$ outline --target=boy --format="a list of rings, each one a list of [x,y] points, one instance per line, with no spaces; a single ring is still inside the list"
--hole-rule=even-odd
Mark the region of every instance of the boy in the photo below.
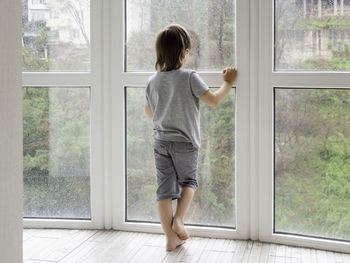
[[[191,40],[187,31],[179,25],[174,24],[167,27],[157,35],[155,45],[157,58],[155,66],[157,72],[148,79],[145,95],[145,112],[153,121],[154,152],[157,175],[157,203],[159,216],[162,227],[167,239],[166,250],[171,251],[185,242],[189,235],[184,226],[184,217],[193,197],[194,193],[198,186],[197,179],[197,167],[198,153],[200,146],[200,123],[199,100],[211,106],[215,107],[221,103],[231,89],[238,72],[232,68],[227,68],[222,71],[224,81],[220,89],[213,93],[201,78],[194,70],[185,69],[181,68],[185,64],[191,45]],[[173,216],[172,205],[172,199],[177,199],[176,211]]]

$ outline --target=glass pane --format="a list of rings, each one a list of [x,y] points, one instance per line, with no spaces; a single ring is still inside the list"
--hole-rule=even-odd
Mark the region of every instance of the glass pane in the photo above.
[[[350,71],[350,53],[349,49],[350,39],[350,0],[275,0],[275,70],[300,70],[323,71]]]
[[[127,0],[127,19],[126,32],[127,36],[126,55],[126,65],[128,71],[154,71],[155,58],[154,43],[157,33],[166,26],[172,23],[177,23],[183,26],[189,31],[193,44],[186,67],[199,70],[221,70],[223,67],[235,65],[235,0],[221,1],[223,0],[175,0],[166,0],[162,1],[148,0]]]
[[[201,120],[201,146],[199,155],[198,174],[198,181],[199,187],[196,192],[195,196],[186,216],[186,223],[208,225],[235,227],[235,110],[235,93],[233,89],[221,105],[216,108],[212,108],[200,102]],[[126,100],[127,110],[126,114],[127,132],[127,220],[148,221],[159,222],[156,201],[156,176],[153,151],[152,122],[145,114],[143,105],[144,93],[144,88],[126,88]],[[173,205],[175,209],[175,199]]]
[[[62,88],[47,88],[23,87],[23,139],[24,217],[67,218],[78,218],[91,219],[90,202],[90,88],[86,87]]]
[[[22,0],[22,43],[23,71],[86,71],[90,70],[90,0]]]
[[[275,89],[275,231],[349,240],[350,236],[350,90],[308,89]]]

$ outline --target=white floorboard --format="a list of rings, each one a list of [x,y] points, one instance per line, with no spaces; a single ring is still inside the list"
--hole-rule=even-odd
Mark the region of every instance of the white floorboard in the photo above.
[[[60,229],[23,229],[23,263],[43,263],[47,262],[70,263],[123,263],[127,262],[134,263],[168,263],[181,262],[192,263],[196,262],[205,263],[225,262],[230,263],[350,263],[350,255],[328,251],[251,241],[192,237],[183,245],[171,252],[165,252],[165,235],[107,230],[82,230]]]

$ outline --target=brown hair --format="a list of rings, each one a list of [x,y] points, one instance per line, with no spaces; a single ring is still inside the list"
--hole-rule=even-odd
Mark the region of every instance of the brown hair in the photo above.
[[[181,26],[177,24],[173,24],[168,26],[160,32],[158,34],[156,38],[155,45],[156,55],[157,57],[155,65],[156,70],[163,71],[168,71],[180,68],[183,64],[184,55],[184,51],[191,48],[191,40],[189,34],[186,29]]]

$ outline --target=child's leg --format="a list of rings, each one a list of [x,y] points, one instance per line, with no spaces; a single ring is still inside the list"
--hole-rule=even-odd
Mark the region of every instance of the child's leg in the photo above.
[[[178,246],[184,243],[186,241],[181,240],[177,235],[172,229],[173,212],[172,209],[172,199],[164,199],[166,200],[161,200],[157,201],[158,207],[158,211],[161,224],[164,232],[166,236],[167,240],[166,250],[170,251],[173,250]]]
[[[181,195],[178,200],[175,214],[172,227],[173,231],[177,233],[182,240],[187,239],[189,235],[184,226],[184,217],[189,207],[194,195],[194,193],[198,187],[197,177],[198,163],[198,158],[199,148],[195,148],[195,146],[190,142],[176,142],[173,153],[171,153],[175,155],[174,162],[175,167],[177,174],[178,183],[181,187]]]
[[[177,199],[177,204],[175,213],[172,226],[172,230],[178,234],[180,238],[184,240],[188,238],[190,236],[189,235],[184,226],[184,217],[193,198],[195,190],[193,188],[189,187],[182,187],[181,198]]]

